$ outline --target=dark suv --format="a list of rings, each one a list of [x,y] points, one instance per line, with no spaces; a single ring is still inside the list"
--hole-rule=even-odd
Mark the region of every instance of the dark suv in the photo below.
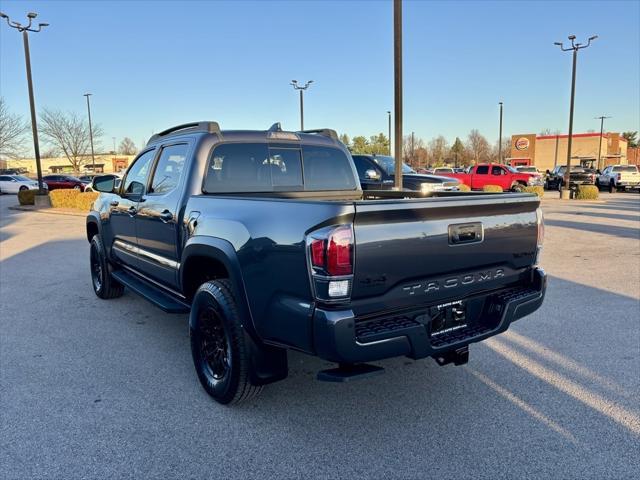
[[[102,192],[87,219],[92,285],[98,298],[118,298],[126,287],[168,312],[188,313],[193,363],[202,386],[220,403],[239,402],[256,394],[263,385],[287,377],[287,349],[294,349],[338,364],[336,368],[318,372],[319,380],[340,381],[381,372],[383,368],[365,363],[395,356],[434,357],[440,365],[466,363],[470,344],[504,331],[514,321],[535,311],[543,301],[547,276],[536,266],[542,240],[542,219],[537,196],[527,194],[499,195],[442,191],[427,198],[419,192],[382,192],[383,197],[362,192],[351,156],[332,129],[297,132],[282,131],[277,123],[267,131],[222,131],[214,121],[177,126],[153,136],[129,168],[118,188],[114,174],[94,178],[94,189]]]

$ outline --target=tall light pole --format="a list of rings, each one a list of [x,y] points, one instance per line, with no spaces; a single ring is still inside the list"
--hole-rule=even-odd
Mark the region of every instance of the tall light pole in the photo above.
[[[95,159],[93,139],[92,126],[91,116],[90,103],[89,97],[93,94],[87,93],[82,96],[86,97],[88,113],[89,130],[90,136],[90,142],[92,158],[92,169],[94,174],[96,173],[95,164]]]
[[[402,136],[403,126],[403,102],[402,79],[402,0],[394,0],[393,4],[394,30],[394,105],[395,127],[395,177],[395,190],[402,190],[403,186],[402,171],[402,152],[403,140]]]
[[[297,80],[292,80],[290,84],[292,85],[294,89],[299,91],[300,105],[300,126],[301,124],[300,130],[303,131],[304,129],[304,107],[303,92],[315,81],[311,80],[307,81],[304,85],[299,85]]]
[[[113,152],[115,156],[116,154],[116,137],[112,137],[113,143]]]
[[[499,102],[500,111],[499,118],[499,135],[498,156],[498,163],[503,163],[502,158],[502,139],[503,117],[503,102]]]
[[[599,146],[598,159],[597,168],[598,170],[602,170],[601,157],[602,143],[603,133],[603,129],[604,119],[608,119],[613,117],[603,115],[599,117],[595,117],[595,119],[600,119],[601,123],[599,142]]]
[[[574,110],[575,92],[576,72],[577,56],[578,50],[586,48],[590,46],[591,42],[597,38],[597,35],[589,37],[587,44],[575,43],[576,36],[571,34],[568,38],[571,42],[571,46],[566,48],[564,46],[562,42],[556,42],[553,44],[559,46],[562,51],[572,51],[573,56],[571,92],[570,103],[569,126],[567,152],[567,158],[566,169],[564,177],[564,183],[561,194],[562,198],[569,198],[570,182],[571,155],[572,147],[573,121]]]
[[[387,111],[388,117],[388,140],[389,144],[388,151],[388,155],[391,156],[391,111]]]
[[[40,158],[39,143],[37,129],[36,115],[32,76],[31,68],[29,42],[28,37],[28,32],[36,33],[41,31],[43,27],[49,26],[49,23],[39,23],[37,29],[31,27],[33,20],[37,17],[37,13],[31,12],[27,13],[28,21],[26,27],[18,22],[13,21],[5,14],[0,11],[0,17],[6,20],[8,25],[22,33],[24,46],[26,70],[28,87],[30,106],[31,122],[34,146],[34,150],[38,180],[38,195],[44,195],[41,163]]]

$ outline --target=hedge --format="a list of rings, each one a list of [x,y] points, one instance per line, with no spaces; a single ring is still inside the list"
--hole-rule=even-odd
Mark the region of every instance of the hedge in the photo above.
[[[483,187],[483,191],[486,192],[492,192],[494,193],[503,192],[503,188],[497,185],[486,185]]]
[[[539,198],[542,198],[544,194],[544,188],[541,186],[527,186],[522,189],[522,192],[528,193],[532,193],[536,194]]]
[[[37,190],[22,190],[18,192],[18,198],[20,205],[34,205],[34,199],[35,195],[37,192]]]
[[[575,194],[575,199],[582,200],[597,200],[599,197],[599,189],[594,185],[579,185]]]
[[[74,189],[58,189],[49,193],[52,207],[57,208],[67,208],[78,209],[84,211],[89,211],[99,194],[98,192],[88,192],[84,193]]]
[[[472,190],[471,189],[468,185],[464,184],[461,183],[459,186],[459,191],[467,192]]]

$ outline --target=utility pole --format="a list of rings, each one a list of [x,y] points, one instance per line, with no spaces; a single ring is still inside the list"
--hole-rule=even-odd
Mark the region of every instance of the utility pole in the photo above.
[[[116,149],[116,137],[112,137],[113,143],[113,152],[115,156],[117,154]]]
[[[391,146],[391,111],[387,111],[388,117],[388,140],[389,144],[388,151],[388,155],[391,156],[391,151],[392,153]]]
[[[498,156],[498,163],[503,163],[502,156],[502,139],[503,117],[503,102],[499,102],[500,111],[499,120],[499,135]]]
[[[403,140],[402,136],[403,126],[403,102],[402,79],[402,0],[394,0],[393,6],[394,8],[394,93],[395,127],[395,190],[402,190],[403,186],[402,171],[402,152]]]
[[[411,162],[409,163],[413,164],[415,160],[415,146],[414,148],[415,142],[414,133],[412,130],[411,137]]]
[[[300,107],[300,126],[301,124],[300,130],[303,131],[304,129],[304,107],[303,92],[309,87],[313,80],[309,80],[303,85],[298,84],[297,80],[292,80],[290,84],[292,85],[294,89],[299,91]]]
[[[602,148],[603,128],[604,120],[612,117],[608,116],[604,116],[604,115],[599,117],[595,117],[595,119],[600,119],[601,123],[600,133],[599,144],[598,160],[597,167],[598,170],[602,170],[603,164],[602,166],[601,154]]]
[[[92,125],[91,117],[90,102],[89,97],[93,94],[87,93],[82,96],[85,96],[87,101],[88,117],[89,124],[90,142],[92,158],[92,170],[95,175],[96,172],[95,161],[94,146],[93,142]]]
[[[8,25],[22,33],[24,46],[26,70],[30,105],[31,122],[34,147],[34,151],[38,181],[38,195],[44,195],[41,163],[37,127],[35,103],[31,67],[29,43],[28,36],[28,32],[36,33],[41,31],[43,27],[49,26],[49,23],[39,23],[38,28],[31,28],[32,22],[37,17],[37,13],[31,12],[27,14],[28,20],[28,24],[24,26],[18,22],[13,21],[5,14],[0,11],[0,17],[6,20]]]
[[[570,103],[569,126],[567,152],[567,160],[563,186],[561,192],[561,198],[565,199],[569,199],[570,185],[570,177],[572,145],[573,123],[575,96],[576,68],[577,62],[577,56],[578,50],[589,47],[592,41],[598,38],[597,35],[589,37],[586,45],[575,43],[576,36],[571,34],[568,38],[571,42],[571,46],[566,48],[564,47],[562,42],[556,42],[553,44],[559,46],[562,51],[572,51],[573,58],[572,67],[572,78]]]

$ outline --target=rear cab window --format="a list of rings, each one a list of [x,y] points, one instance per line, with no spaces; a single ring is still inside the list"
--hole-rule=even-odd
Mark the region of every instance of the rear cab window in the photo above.
[[[229,143],[216,146],[210,156],[203,191],[207,193],[253,193],[287,191],[323,191],[356,190],[357,186],[351,162],[343,151],[338,148],[306,145],[280,146],[271,146],[266,143]]]

